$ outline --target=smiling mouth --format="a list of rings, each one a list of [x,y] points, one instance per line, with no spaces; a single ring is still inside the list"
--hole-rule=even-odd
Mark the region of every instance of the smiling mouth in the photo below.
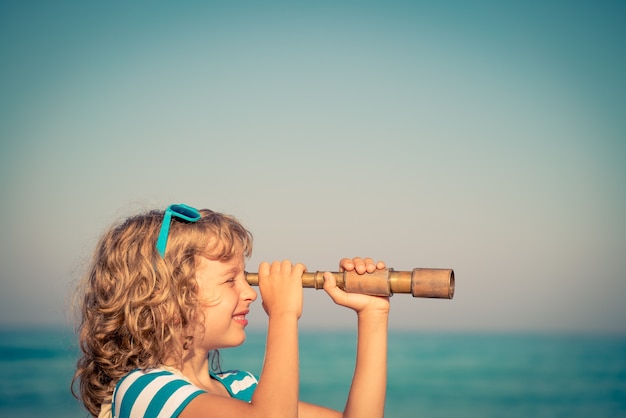
[[[238,313],[234,315],[233,316],[233,320],[244,325],[247,325],[248,321],[247,322],[246,315],[250,312],[246,311],[244,312]]]

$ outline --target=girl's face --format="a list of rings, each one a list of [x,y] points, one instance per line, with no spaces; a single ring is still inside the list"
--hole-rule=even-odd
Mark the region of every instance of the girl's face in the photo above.
[[[249,312],[249,306],[257,297],[256,293],[247,282],[244,275],[244,256],[240,254],[227,261],[218,261],[200,257],[196,266],[196,280],[198,285],[199,313],[199,323],[194,338],[195,344],[201,344],[202,349],[208,350],[237,346],[243,343],[245,339],[245,328],[248,322],[246,316]]]

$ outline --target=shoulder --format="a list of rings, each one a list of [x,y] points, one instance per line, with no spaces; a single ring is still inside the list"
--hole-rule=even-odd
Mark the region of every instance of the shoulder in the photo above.
[[[249,402],[258,383],[257,378],[250,372],[239,370],[230,370],[225,372],[215,373],[211,372],[211,376],[222,383],[232,397]]]
[[[161,414],[168,416],[176,417],[180,412],[191,400],[204,391],[193,384],[180,375],[168,370],[159,368],[146,370],[137,369],[128,374],[118,382],[113,394],[113,403],[112,407],[113,417],[120,418],[134,416],[155,417]]]

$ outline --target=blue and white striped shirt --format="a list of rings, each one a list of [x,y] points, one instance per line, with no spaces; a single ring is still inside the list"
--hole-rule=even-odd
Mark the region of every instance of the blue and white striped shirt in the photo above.
[[[145,370],[138,369],[131,372],[118,382],[113,394],[112,411],[113,418],[150,417],[177,417],[187,404],[197,396],[206,392],[194,385],[183,376],[167,369],[159,368],[155,369]],[[250,402],[252,395],[257,384],[257,380],[251,373],[243,371],[228,371],[220,374],[211,373],[211,376],[222,383],[233,398]]]

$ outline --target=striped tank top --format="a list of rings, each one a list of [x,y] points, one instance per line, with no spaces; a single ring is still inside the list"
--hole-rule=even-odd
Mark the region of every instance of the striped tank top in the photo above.
[[[194,385],[183,376],[172,369],[158,368],[156,369],[144,370],[138,369],[131,372],[118,382],[113,394],[113,401],[111,406],[113,418],[150,417],[177,417],[187,404],[197,396],[206,392]],[[222,383],[232,397],[249,403],[257,384],[257,380],[251,373],[244,371],[229,371],[221,373],[210,373],[212,377]]]

